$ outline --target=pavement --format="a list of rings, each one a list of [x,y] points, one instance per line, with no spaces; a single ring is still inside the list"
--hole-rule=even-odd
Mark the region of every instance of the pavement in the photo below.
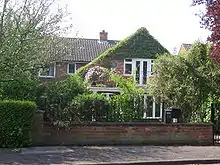
[[[220,146],[86,146],[82,147],[72,146],[64,147],[66,146],[54,146],[52,147],[38,147],[15,149],[0,149],[0,164],[22,164],[27,165],[34,164],[32,165],[47,164],[65,164],[69,165],[76,164],[100,164],[104,165],[111,164],[137,165],[154,164],[220,164]]]

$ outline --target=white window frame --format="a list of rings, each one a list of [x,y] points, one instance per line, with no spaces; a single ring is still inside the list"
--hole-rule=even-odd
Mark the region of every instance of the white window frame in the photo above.
[[[152,66],[152,62],[156,59],[152,59],[136,58],[127,58],[127,59],[131,59],[131,61],[126,61],[126,60],[125,58],[124,61],[124,68],[123,75],[126,76],[134,76],[134,80],[135,79],[136,73],[136,62],[139,61],[140,61],[140,72],[143,72],[143,62],[146,61],[147,63],[147,79],[153,76],[154,76],[151,71]],[[132,66],[131,65],[132,69],[131,74],[125,74],[125,71],[126,67],[125,69],[126,64],[131,64]],[[142,86],[147,85],[142,83],[144,82],[141,82],[142,80],[142,78],[140,77],[140,82],[138,84],[138,86]],[[142,76],[141,74],[139,75]]]
[[[42,78],[55,78],[56,76],[56,63],[50,63],[50,65],[53,64],[54,66],[54,71],[53,76],[45,75],[41,75],[42,69],[40,69],[39,73],[39,77]]]
[[[67,66],[67,74],[71,75],[72,74],[74,73],[69,73],[69,66],[70,64],[74,64],[74,72],[75,70],[74,74],[76,71],[76,63],[68,63]]]
[[[161,101],[160,106],[160,116],[158,117],[156,117],[156,111],[155,106],[156,108],[156,102],[154,97],[153,96],[153,101],[152,112],[152,116],[148,117],[150,116],[147,116],[147,112],[145,111],[144,113],[143,118],[146,119],[162,119],[163,108],[163,104]],[[147,96],[145,93],[144,98],[144,105],[145,109],[146,111],[147,107]]]
[[[124,69],[123,73],[125,76],[129,76],[133,75],[133,67],[134,63],[133,65],[133,59],[129,58],[125,59],[124,60]],[[127,64],[131,64],[131,69],[132,67],[131,72],[130,74],[126,74],[125,72],[126,68],[125,69],[126,65]],[[127,59],[131,59],[131,61],[126,61]]]

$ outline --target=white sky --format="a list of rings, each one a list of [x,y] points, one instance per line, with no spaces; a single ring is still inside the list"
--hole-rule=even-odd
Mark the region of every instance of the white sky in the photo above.
[[[208,31],[200,28],[199,19],[195,14],[197,12],[202,9],[195,7],[190,7],[192,0],[61,0],[63,4],[67,4],[72,18],[71,22],[73,25],[74,29],[71,34],[68,34],[68,37],[75,37],[77,30],[78,32],[78,37],[91,38],[99,38],[99,32],[104,29],[108,32],[108,39],[117,40],[121,40],[135,32],[139,27],[146,27],[150,33],[152,35],[165,47],[172,53],[175,46],[178,50],[181,43],[192,43],[198,39],[205,41],[208,35]]]

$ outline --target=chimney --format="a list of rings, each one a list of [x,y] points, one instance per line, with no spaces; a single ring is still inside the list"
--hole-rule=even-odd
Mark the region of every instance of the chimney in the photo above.
[[[101,33],[100,31],[100,41],[107,41],[108,39],[108,34],[107,31],[106,33],[104,29]]]

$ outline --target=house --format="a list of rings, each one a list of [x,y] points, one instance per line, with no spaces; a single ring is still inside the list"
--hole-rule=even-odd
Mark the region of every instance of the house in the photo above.
[[[147,29],[142,27],[133,34],[121,41],[112,40],[108,40],[108,33],[103,30],[100,34],[100,39],[93,39],[71,38],[65,38],[62,42],[61,46],[63,49],[58,53],[62,55],[60,60],[53,63],[52,62],[50,66],[46,71],[41,73],[40,77],[44,79],[53,79],[57,80],[62,79],[66,75],[74,73],[77,71],[83,75],[85,75],[88,70],[94,66],[98,66],[113,70],[117,73],[126,77],[134,77],[134,78],[139,86],[144,86],[149,78],[153,76],[152,72],[153,66],[154,61],[160,54],[169,53],[167,49],[162,46],[148,31]],[[153,97],[144,96],[146,101],[147,109],[146,114],[145,112],[144,117],[156,119],[162,118],[162,103],[157,103]],[[92,87],[94,92],[100,92],[105,93],[109,95],[113,92],[119,93],[120,91],[114,88],[108,88]]]
[[[188,51],[192,46],[192,44],[188,44],[182,43],[179,50],[178,54]]]
[[[113,40],[108,40],[108,33],[103,30],[99,35],[101,37],[98,39],[70,38],[63,38],[63,39],[56,49],[58,50],[59,54],[61,54],[60,59],[53,63],[52,63],[42,71],[40,73],[40,78],[45,79],[53,79],[57,80],[61,79],[67,75],[74,73],[83,66],[86,66],[82,69],[87,69],[92,66],[97,65],[102,66],[106,68],[113,69],[118,73],[126,77],[134,76],[138,84],[142,85],[146,84],[146,79],[152,76],[152,68],[154,59],[156,59],[159,54],[168,53],[167,49],[164,48],[154,37],[150,35],[146,28],[140,28],[133,34],[125,39],[121,41]],[[63,49],[59,49],[60,46]]]
[[[169,53],[167,49],[166,49],[151,35],[149,33],[146,28],[139,28],[135,33],[123,40],[118,43],[100,55],[96,58],[90,63],[83,67],[79,72],[86,72],[90,68],[94,66],[101,66],[108,69],[113,70],[117,73],[126,77],[131,77],[132,75],[140,86],[141,86],[146,84],[148,77],[149,79],[152,75],[153,63],[157,56],[165,53]]]
[[[59,80],[63,78],[67,75],[71,75],[71,74],[76,72],[79,68],[87,64],[96,58],[101,54],[118,43],[120,41],[112,40],[108,40],[107,35],[108,37],[108,33],[103,30],[99,35],[100,37],[99,39],[95,39],[75,38],[60,38],[58,44],[53,49],[52,54],[56,53],[59,57],[56,61],[51,63],[43,69],[40,71],[39,75],[41,79],[46,80]]]
[[[87,71],[95,66],[100,66],[106,68],[126,77],[132,77],[137,81],[138,86],[142,86],[146,85],[148,79],[153,76],[152,70],[154,61],[160,54],[169,53],[167,49],[162,46],[148,31],[146,28],[139,28],[135,33],[121,41],[100,55],[88,64],[81,68],[79,72],[83,75],[85,75]],[[161,119],[163,115],[163,103],[155,100],[155,98],[147,96],[145,93],[144,98],[144,105],[146,108],[142,118],[153,119]]]

